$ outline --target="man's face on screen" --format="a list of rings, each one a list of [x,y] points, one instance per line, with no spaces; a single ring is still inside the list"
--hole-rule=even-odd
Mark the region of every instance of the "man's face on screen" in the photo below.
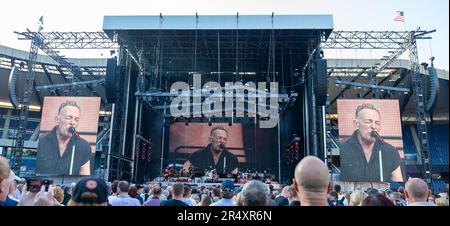
[[[360,137],[363,141],[367,143],[371,143],[375,142],[375,137],[374,139],[371,135],[371,131],[375,131],[380,132],[380,123],[381,125],[380,117],[379,113],[377,111],[370,109],[363,109],[359,114],[359,115],[355,121],[356,126],[358,130],[358,133]]]
[[[78,108],[73,106],[65,106],[58,115],[57,117],[58,129],[59,134],[65,137],[71,136],[70,135],[69,128],[73,127],[77,128],[80,118],[80,112]]]
[[[228,135],[227,132],[219,129],[218,129],[213,132],[213,133],[210,137],[210,141],[212,145],[213,149],[214,150],[219,151],[221,150],[219,146],[222,144],[226,146],[227,142]]]

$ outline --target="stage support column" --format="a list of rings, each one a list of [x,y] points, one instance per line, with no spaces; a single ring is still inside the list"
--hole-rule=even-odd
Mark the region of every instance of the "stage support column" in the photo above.
[[[108,153],[106,157],[107,159],[106,168],[104,178],[105,180],[109,181],[110,177],[109,179],[110,166],[111,152],[112,139],[114,124],[115,106],[114,102],[112,105],[110,124],[108,146]]]
[[[167,111],[166,102],[164,102],[164,112],[163,119],[162,134],[161,143],[160,166],[160,176],[162,176],[164,171],[163,172],[164,160],[164,152],[165,142],[164,144],[165,136],[165,131],[166,123],[165,123]]]
[[[307,93],[308,86],[305,84],[303,84],[302,94],[303,96],[303,121],[304,146],[306,155],[310,155],[310,148],[309,129],[309,104],[308,91]]]
[[[278,181],[281,182],[281,147],[280,130],[280,114],[278,114],[278,122],[277,126],[278,130]]]
[[[325,105],[323,105],[321,106],[322,114],[322,139],[323,151],[323,155],[325,163],[329,162],[328,161],[327,148],[327,142],[326,135],[327,137],[326,122],[326,116]]]
[[[137,178],[137,174],[139,158],[135,158],[137,152],[138,156],[140,154],[139,151],[141,150],[136,150],[136,136],[138,123],[139,109],[140,102],[138,98],[136,96],[135,107],[134,123],[133,128],[132,152],[131,150],[132,155],[131,158],[133,162],[133,164],[131,164],[131,171],[133,175],[132,177],[135,182]]]

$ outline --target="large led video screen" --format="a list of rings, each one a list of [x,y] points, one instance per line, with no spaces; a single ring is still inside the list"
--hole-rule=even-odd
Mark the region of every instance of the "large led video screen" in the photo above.
[[[401,121],[398,100],[377,100],[355,99],[338,99],[337,103],[339,138],[339,147],[341,178],[344,181],[396,182],[401,182],[405,180],[404,164],[403,159],[403,146]]]
[[[91,175],[96,147],[97,132],[99,115],[100,101],[100,97],[67,97],[45,97],[42,112],[36,162],[36,175],[58,176],[73,175],[73,176],[86,175]]]

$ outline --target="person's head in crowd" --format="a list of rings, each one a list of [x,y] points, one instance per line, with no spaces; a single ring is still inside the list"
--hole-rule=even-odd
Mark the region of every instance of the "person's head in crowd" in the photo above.
[[[368,196],[364,191],[360,190],[354,190],[350,196],[350,201],[349,205],[352,206],[360,206],[363,200]]]
[[[448,196],[449,190],[447,185],[447,188],[444,188],[440,190],[439,195],[440,197],[448,199],[449,195]]]
[[[135,186],[137,189],[137,195],[139,195],[143,193],[145,187],[143,185],[139,184],[135,184]]]
[[[117,195],[118,193],[118,185],[119,181],[118,180],[114,180],[111,184],[111,188],[112,194],[110,195]]]
[[[406,198],[409,204],[416,202],[427,202],[427,198],[429,194],[428,186],[425,181],[419,178],[413,178],[409,180],[408,180],[405,185],[405,192]]]
[[[151,190],[149,185],[145,185],[147,186],[144,186],[143,193],[149,195],[150,195],[150,190]]]
[[[283,197],[288,198],[289,192],[289,187],[291,187],[287,185],[283,187],[281,194]]]
[[[173,199],[181,201],[183,197],[184,189],[184,185],[181,183],[175,183],[172,188],[172,199]]]
[[[401,193],[403,196],[405,193],[405,188],[403,186],[399,186],[397,189],[397,192]]]
[[[95,177],[84,177],[77,183],[73,191],[72,197],[67,206],[107,206],[108,196],[108,187],[106,183],[103,179]]]
[[[236,194],[235,199],[235,204],[238,206],[244,206],[243,201],[242,192],[240,192]]]
[[[202,200],[200,200],[200,196],[196,193],[197,194],[191,194],[191,197],[190,198],[195,201],[196,205],[197,204]]]
[[[159,198],[161,196],[162,192],[162,190],[160,186],[158,185],[155,186],[151,189],[151,193],[152,197]]]
[[[201,195],[200,206],[210,206],[212,204],[212,200],[210,196],[207,194],[205,193]]]
[[[267,204],[267,189],[265,184],[260,181],[256,180],[251,180],[245,184],[241,192],[242,192],[241,196],[243,206],[266,206]]]
[[[64,195],[72,195],[72,187],[70,186],[64,186],[63,191]]]
[[[230,199],[234,196],[235,186],[233,181],[229,180],[224,180],[221,185],[221,188],[222,198],[226,199]]]
[[[71,190],[71,195],[73,195],[73,194],[76,184],[75,182],[74,182],[70,184]]]
[[[128,194],[129,196],[133,198],[136,198],[138,195],[138,189],[135,184],[133,184],[129,187]]]
[[[213,201],[218,201],[216,200],[220,199],[220,197],[221,191],[219,187],[214,187],[212,191]]]
[[[379,193],[375,195],[370,195],[365,198],[362,203],[361,206],[395,206],[395,205],[392,201],[382,194],[380,193]]]
[[[449,206],[449,200],[445,198],[441,198],[443,197],[435,199],[435,204],[438,206]]]
[[[377,189],[373,188],[369,188],[367,189],[367,193],[370,197],[370,195],[375,195],[379,194],[379,191]]]
[[[435,199],[436,199],[432,191],[430,190],[432,189],[428,189],[428,194],[429,194],[427,198],[427,201],[431,203],[435,204]]]
[[[169,199],[169,198],[171,194],[171,193],[168,189],[164,189],[166,190],[162,191],[162,195],[166,198],[164,199]]]
[[[389,196],[389,197],[393,203],[397,206],[403,206],[404,202],[403,197],[402,199],[402,194],[399,192],[392,192]]]
[[[335,205],[333,206],[337,205],[338,197],[338,193],[335,191],[331,191],[328,195],[328,201],[330,205]]]
[[[117,191],[119,195],[126,195],[124,194],[128,195],[128,194],[130,187],[129,183],[126,181],[120,181],[117,186]]]
[[[342,193],[341,192],[341,186],[339,184],[335,184],[333,187],[333,190],[338,194]]]
[[[295,179],[293,180],[295,189],[299,197],[302,206],[315,205],[320,205],[327,206],[327,193],[331,190],[331,186],[329,172],[328,168],[324,162],[318,158],[313,156],[307,156],[300,161],[297,165],[295,169]]]
[[[199,192],[197,188],[192,188],[191,190],[191,194],[198,194]]]
[[[289,186],[288,187],[288,191],[287,195],[288,195],[287,197],[289,201],[289,203],[291,203],[295,201],[299,201],[299,198],[296,190],[294,186],[295,185],[291,185]]]
[[[6,200],[8,195],[12,193],[14,190],[11,191],[12,184],[14,180],[14,176],[10,173],[13,171],[11,171],[9,163],[7,159],[1,156],[0,157],[0,202],[2,202]]]
[[[189,185],[185,184],[183,190],[184,190],[183,193],[183,198],[190,198],[191,194],[191,187]]]
[[[57,202],[61,204],[63,202],[64,198],[64,192],[60,186],[54,186],[53,192],[55,193],[53,195]]]
[[[344,192],[342,193],[346,200],[349,201],[350,199],[350,193],[348,192]]]

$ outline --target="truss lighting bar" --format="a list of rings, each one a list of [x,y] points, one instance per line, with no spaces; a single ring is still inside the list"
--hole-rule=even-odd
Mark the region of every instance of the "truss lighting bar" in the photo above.
[[[410,92],[410,89],[406,88],[402,88],[385,86],[374,85],[359,83],[345,81],[339,80],[334,80],[335,84],[347,85],[350,86],[366,88],[370,89],[383,90],[387,91],[404,92]]]

